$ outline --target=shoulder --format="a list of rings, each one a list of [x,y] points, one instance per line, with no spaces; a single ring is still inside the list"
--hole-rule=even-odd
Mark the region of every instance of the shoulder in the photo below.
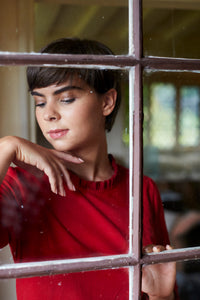
[[[42,178],[40,176],[40,178],[35,176],[31,173],[24,169],[19,167],[9,167],[9,168],[5,177],[5,180],[9,180],[8,181],[13,179],[16,180],[25,179],[27,181],[37,181]]]
[[[157,186],[153,179],[149,177],[144,175],[143,178],[143,189],[147,190],[149,192],[156,192],[157,194],[158,190]]]
[[[129,169],[124,166],[120,165],[122,164],[117,164],[118,171],[120,175],[124,176],[129,177]]]
[[[38,177],[37,177],[31,173],[26,170],[19,167],[9,167],[9,168],[3,181],[1,185],[1,189],[9,189],[13,191],[16,190],[29,190],[29,191],[38,189],[43,185],[48,183],[47,179],[45,175]]]
[[[117,161],[115,159],[111,154],[109,154],[109,158],[112,165],[113,171],[114,173],[111,179],[112,181],[115,185],[124,184],[128,187],[129,181],[129,169],[124,166]]]
[[[162,210],[163,212],[163,206],[162,201],[160,195],[160,193],[156,184],[151,178],[144,176],[143,183],[143,209],[144,209],[146,213],[148,209],[151,213],[155,216],[161,213]]]
[[[153,179],[149,177],[144,175],[143,178],[143,194],[147,195],[151,198],[153,197],[151,196],[155,196],[159,195],[159,192],[156,184]],[[120,164],[116,163],[117,169],[117,176],[119,180],[117,181],[126,181],[128,187],[129,183],[129,168],[126,167]]]

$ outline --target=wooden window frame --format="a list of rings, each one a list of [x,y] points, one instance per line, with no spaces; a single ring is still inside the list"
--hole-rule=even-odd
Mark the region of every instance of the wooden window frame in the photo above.
[[[200,70],[200,60],[196,59],[163,58],[157,57],[143,57],[142,32],[142,0],[129,0],[129,55],[108,56],[94,55],[67,55],[22,53],[0,52],[0,62],[1,66],[16,65],[38,65],[68,67],[80,68],[83,67],[100,67],[125,69],[129,71],[130,99],[130,137],[132,137],[130,144],[130,207],[129,250],[128,254],[88,258],[48,261],[27,263],[5,264],[0,266],[0,279],[5,279],[58,274],[62,273],[77,272],[125,267],[129,267],[129,299],[135,300],[140,299],[141,289],[141,269],[143,264],[148,264],[172,261],[180,261],[200,258],[200,247],[188,248],[166,251],[156,254],[141,255],[141,212],[142,184],[142,123],[143,107],[142,103],[143,73],[143,69],[189,71]],[[132,175],[137,173],[137,177]]]

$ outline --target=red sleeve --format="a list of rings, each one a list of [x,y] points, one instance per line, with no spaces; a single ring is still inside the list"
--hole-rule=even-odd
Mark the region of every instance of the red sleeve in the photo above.
[[[9,242],[9,229],[8,223],[9,225],[11,218],[12,220],[12,215],[13,207],[11,210],[11,201],[9,200],[13,199],[13,193],[12,174],[12,168],[9,168],[7,173],[0,187],[0,248],[2,248],[8,244]]]
[[[170,244],[169,238],[166,226],[163,207],[159,192],[157,187],[153,180],[147,177],[144,177],[143,184],[143,218],[142,216],[143,222],[143,247],[150,244],[165,245]],[[175,285],[175,299],[178,300],[179,298],[177,290],[177,285]],[[143,295],[144,299],[148,299],[147,295]]]
[[[37,178],[28,172],[20,168],[14,168],[10,167],[0,187],[0,248],[5,246],[11,241],[11,236],[18,237],[22,230],[24,222],[25,217],[28,213],[32,211],[33,201],[34,203],[37,198],[38,193],[41,189],[42,180]]]
[[[149,244],[159,244],[164,245],[169,244],[169,239],[165,221],[163,207],[159,192],[156,185],[153,181],[153,180],[147,177],[144,177],[143,184],[143,246],[145,246]]]

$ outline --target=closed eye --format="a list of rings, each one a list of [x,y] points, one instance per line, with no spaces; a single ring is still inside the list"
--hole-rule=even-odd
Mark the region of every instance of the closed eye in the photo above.
[[[45,105],[45,103],[39,103],[35,104],[35,107],[44,107]]]
[[[71,99],[65,98],[67,99],[61,99],[60,102],[69,103],[71,103],[75,101],[75,98],[69,98]]]

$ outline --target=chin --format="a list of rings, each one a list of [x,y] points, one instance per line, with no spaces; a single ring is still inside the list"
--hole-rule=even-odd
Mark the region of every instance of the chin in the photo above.
[[[62,152],[70,152],[71,150],[72,149],[62,146],[52,145],[55,150]]]
[[[61,143],[52,143],[53,148],[56,150],[61,152],[72,153],[75,151],[76,147],[72,147],[72,146]]]

